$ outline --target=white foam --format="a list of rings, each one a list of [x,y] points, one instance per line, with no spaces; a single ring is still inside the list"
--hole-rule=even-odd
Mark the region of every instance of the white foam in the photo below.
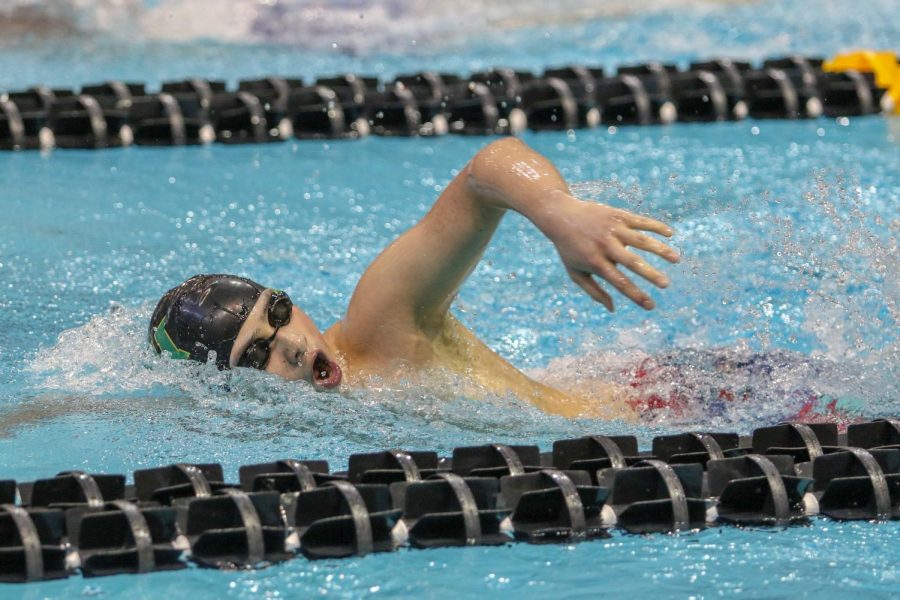
[[[54,346],[40,351],[28,365],[37,393],[44,396],[126,402],[131,398],[183,398],[199,411],[210,411],[211,417],[234,416],[244,432],[258,426],[315,427],[350,439],[371,436],[407,444],[409,434],[431,436],[436,430],[463,431],[468,435],[556,435],[584,427],[577,422],[545,415],[522,400],[507,396],[459,395],[464,382],[449,373],[431,373],[426,384],[410,381],[387,386],[373,379],[366,388],[338,394],[318,393],[305,383],[293,383],[246,368],[222,373],[213,366],[156,356],[146,343],[146,319],[150,306],[127,309],[117,306],[80,327],[64,332]],[[881,398],[896,381],[872,365],[785,352],[757,353],[746,348],[690,349],[651,353],[634,345],[613,351],[593,348],[586,342],[577,355],[560,357],[529,374],[553,386],[588,393],[602,383],[624,386],[643,401],[643,424],[745,429],[753,424],[780,420],[802,409],[811,399],[825,398],[812,403],[819,412],[830,399],[859,400],[852,413],[898,410],[885,404],[868,405],[868,399]]]
[[[199,423],[227,419],[231,424],[221,431],[223,435],[269,435],[274,427],[281,431],[317,431],[319,435],[386,445],[433,445],[435,432],[443,431],[449,436],[471,436],[471,444],[496,434],[538,436],[571,429],[575,423],[545,414],[515,397],[482,395],[467,397],[458,393],[462,383],[454,374],[432,373],[427,387],[410,381],[387,385],[373,379],[367,387],[339,393],[320,393],[304,382],[289,382],[272,375],[248,369],[221,372],[212,364],[204,365],[157,356],[146,343],[146,322],[151,306],[137,308],[118,307],[60,335],[56,344],[41,350],[28,362],[26,370],[34,380],[32,401],[56,407],[50,413],[105,411],[111,403],[135,403],[136,418],[152,413],[163,419],[171,402],[190,410]],[[146,405],[158,400],[159,408]]]
[[[274,0],[163,0],[148,2],[137,0],[12,0],[0,9],[0,14],[39,35],[49,27],[58,32],[102,33],[125,39],[184,41],[206,39],[234,43],[274,42],[319,49],[334,49],[349,53],[380,50],[406,50],[492,35],[499,37],[508,31],[527,27],[575,25],[592,19],[686,8],[712,10],[719,8],[719,3],[701,0],[657,0],[639,5],[625,0],[610,0],[600,3],[577,0],[557,0],[551,11],[543,0],[520,0],[512,10],[509,4],[487,0]]]

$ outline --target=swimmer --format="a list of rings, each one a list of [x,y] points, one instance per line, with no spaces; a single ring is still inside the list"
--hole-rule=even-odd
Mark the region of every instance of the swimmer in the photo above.
[[[662,222],[624,210],[573,198],[563,178],[550,161],[515,138],[504,138],[485,147],[461,170],[422,219],[382,251],[362,275],[343,318],[323,333],[282,291],[231,275],[197,275],[164,294],[150,319],[149,340],[154,349],[174,357],[206,362],[212,351],[220,369],[256,368],[290,380],[304,380],[320,391],[363,385],[370,375],[393,381],[424,372],[433,367],[445,368],[494,393],[512,393],[547,412],[567,416],[620,416],[626,404],[610,387],[589,398],[555,389],[530,379],[489,348],[451,314],[450,307],[461,285],[477,264],[505,213],[512,209],[529,219],[555,246],[570,278],[597,302],[614,311],[612,295],[597,281],[597,276],[647,311],[655,308],[652,299],[621,270],[622,266],[659,288],[666,288],[670,280],[628,247],[650,253],[675,264],[680,258],[675,250],[643,231],[669,237],[673,231]]]

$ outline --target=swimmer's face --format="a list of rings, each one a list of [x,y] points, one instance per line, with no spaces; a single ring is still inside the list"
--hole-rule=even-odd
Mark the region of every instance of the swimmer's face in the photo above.
[[[285,324],[273,327],[269,314],[274,291],[268,287],[261,294],[240,330],[233,346],[228,362],[232,368],[242,366],[255,366],[269,373],[273,373],[291,381],[302,380],[308,381],[318,390],[335,389],[341,383],[342,371],[335,360],[335,352],[325,340],[318,328],[305,313],[295,306],[291,308]],[[281,323],[283,315],[279,315],[275,323]]]

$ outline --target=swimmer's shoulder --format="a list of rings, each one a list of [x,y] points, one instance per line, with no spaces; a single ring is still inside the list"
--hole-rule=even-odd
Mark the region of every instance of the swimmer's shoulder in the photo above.
[[[342,366],[349,369],[349,374],[357,374],[388,376],[410,367],[420,367],[429,365],[433,359],[433,344],[422,334],[414,331],[398,330],[383,322],[380,328],[376,325],[368,325],[364,327],[355,327],[342,319],[328,328],[324,334],[326,341],[336,349],[342,361]]]

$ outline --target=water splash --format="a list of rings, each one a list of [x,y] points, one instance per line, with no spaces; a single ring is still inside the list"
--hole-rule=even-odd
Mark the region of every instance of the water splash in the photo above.
[[[506,4],[482,0],[295,0],[158,0],[53,0],[46,2],[31,0],[14,0],[0,9],[0,20],[7,35],[84,35],[101,33],[116,37],[132,37],[137,33],[145,40],[189,41],[206,39],[230,43],[275,43],[321,49],[335,49],[348,54],[377,50],[408,50],[418,45],[436,46],[474,39],[482,35],[499,36],[511,30],[540,26],[569,26],[600,17],[619,17],[640,12],[658,12],[677,9],[715,9],[719,3],[701,0],[658,0],[639,9],[631,2],[615,0],[598,5],[580,0],[559,0],[551,11],[544,2],[529,0],[517,3],[515,12]]]
[[[50,37],[83,35],[93,33],[125,31],[133,25],[135,18],[144,8],[140,0],[7,0],[0,8],[0,32],[6,40],[24,37]]]
[[[187,3],[176,0],[167,0],[143,14],[140,20],[145,35],[160,36],[164,39],[185,40],[207,38],[233,42],[274,42],[313,48],[332,48],[351,54],[373,51],[407,51],[417,46],[434,47],[476,38],[481,35],[499,36],[508,31],[541,25],[563,26],[576,24],[585,20],[631,14],[636,10],[632,3],[617,0],[599,5],[578,0],[560,0],[550,12],[545,2],[529,1],[516,3],[516,11],[510,11],[508,5],[487,0],[394,0],[387,2],[372,0],[246,0],[230,2],[227,13],[220,10],[219,0],[197,0]],[[658,0],[644,10],[658,11],[709,4],[695,0]]]
[[[708,349],[683,349],[654,355],[638,352],[593,352],[577,357],[565,357],[553,360],[546,369],[532,373],[552,385],[565,385],[574,378],[578,387],[589,388],[592,382],[612,383],[627,389],[631,396],[629,404],[641,413],[643,423],[680,429],[735,430],[743,431],[785,420],[834,422],[845,425],[856,420],[896,414],[900,405],[883,386],[884,377],[866,377],[861,375],[878,375],[862,365],[848,361],[836,362],[823,357],[811,358],[801,353],[785,351],[758,352],[742,347]]]
[[[464,384],[451,374],[433,374],[427,387],[418,382],[381,383],[373,380],[367,387],[339,394],[316,393],[309,385],[288,382],[253,370],[218,371],[215,367],[155,356],[144,344],[146,308],[131,309],[115,308],[60,336],[58,343],[36,355],[27,368],[36,381],[34,388],[48,418],[70,411],[126,413],[139,421],[152,413],[191,433],[201,433],[209,422],[218,422],[216,437],[244,442],[269,440],[274,433],[284,440],[301,437],[308,448],[311,432],[327,453],[327,439],[340,439],[354,447],[431,447],[438,443],[442,451],[491,439],[531,441],[581,435],[587,430],[638,434],[641,440],[666,430],[694,427],[748,430],[755,426],[797,416],[843,422],[860,417],[887,414],[899,407],[885,403],[875,407],[863,401],[882,392],[875,383],[860,387],[861,380],[847,376],[848,363],[787,352],[759,353],[743,348],[672,351],[653,355],[637,349],[614,353],[585,350],[581,355],[555,359],[546,367],[529,373],[548,384],[586,393],[600,381],[628,388],[631,404],[642,413],[641,423],[570,420],[544,414],[527,403],[511,396],[481,395],[470,397],[457,393]],[[178,416],[188,412],[192,417],[186,421]]]
[[[508,4],[483,0],[211,0],[12,0],[0,6],[0,41],[102,36],[130,43],[212,41],[239,44],[278,44],[318,51],[336,52],[344,56],[386,52],[408,53],[439,52],[453,45],[467,47],[489,40],[514,49],[508,57],[528,60],[528,55],[554,56],[556,43],[544,43],[560,33],[596,58],[609,51],[631,60],[651,60],[673,55],[688,58],[715,52],[724,55],[755,57],[797,52],[829,53],[846,46],[890,47],[896,34],[891,25],[895,11],[893,0],[870,0],[855,4],[853,12],[840,5],[824,5],[820,2],[783,3],[742,0],[656,0],[639,3],[617,0],[600,3],[581,0],[559,0],[551,9],[541,0],[521,0],[511,11]],[[650,26],[636,30],[629,21],[636,17]],[[602,27],[589,26],[602,21]]]
[[[831,177],[827,172],[817,172],[814,187],[803,196],[813,216],[796,226],[787,219],[776,223],[782,241],[772,250],[779,263],[797,274],[797,283],[811,293],[807,302],[805,328],[816,335],[824,347],[820,352],[835,359],[860,358],[868,362],[892,366],[895,377],[900,363],[900,340],[896,334],[900,321],[900,259],[896,235],[900,228],[900,219],[896,218],[887,223],[880,217],[870,217],[869,204],[891,199],[878,197],[876,188],[864,190],[858,182],[848,181],[842,172]]]
[[[403,381],[389,385],[372,380],[367,387],[340,393],[318,393],[304,383],[289,382],[251,369],[220,372],[215,367],[155,356],[145,343],[147,306],[136,309],[113,308],[108,314],[95,316],[87,324],[63,333],[56,344],[37,353],[26,369],[34,379],[34,396],[28,401],[44,405],[49,416],[60,416],[66,404],[72,412],[110,411],[120,412],[129,405],[136,407],[127,418],[144,419],[148,413],[172,421],[172,426],[199,434],[209,423],[217,422],[216,436],[244,441],[272,440],[273,432],[286,439],[302,437],[308,449],[311,433],[324,454],[330,453],[328,440],[339,439],[357,448],[390,447],[435,447],[448,451],[457,445],[482,443],[486,440],[542,440],[577,434],[585,422],[547,415],[516,397],[491,395],[461,396],[458,392],[463,382],[449,373],[432,374],[429,386]],[[634,425],[612,424],[617,430],[634,431]],[[186,411],[192,415],[189,423],[179,417]]]
[[[586,339],[582,358],[555,361],[547,371],[576,372],[579,377],[634,386],[636,353],[650,353],[652,383],[640,382],[642,396],[654,398],[646,415],[651,420],[702,422],[705,417],[721,423],[769,422],[797,415],[845,410],[839,419],[856,415],[883,416],[897,410],[900,393],[900,342],[898,337],[900,290],[896,273],[900,271],[897,242],[900,220],[881,219],[893,199],[872,187],[864,187],[841,171],[816,171],[807,189],[791,190],[794,198],[767,193],[742,196],[723,194],[714,188],[696,191],[673,175],[648,185],[615,181],[586,182],[572,187],[582,197],[627,204],[628,208],[642,213],[651,204],[657,217],[673,222],[689,241],[674,286],[694,303],[660,311],[665,318],[626,327],[612,324],[606,338]],[[618,356],[605,351],[612,337]],[[762,377],[753,370],[760,364],[765,366]],[[658,202],[657,197],[668,193],[669,202]],[[674,186],[678,200],[671,202]],[[622,364],[622,348],[628,357]]]

